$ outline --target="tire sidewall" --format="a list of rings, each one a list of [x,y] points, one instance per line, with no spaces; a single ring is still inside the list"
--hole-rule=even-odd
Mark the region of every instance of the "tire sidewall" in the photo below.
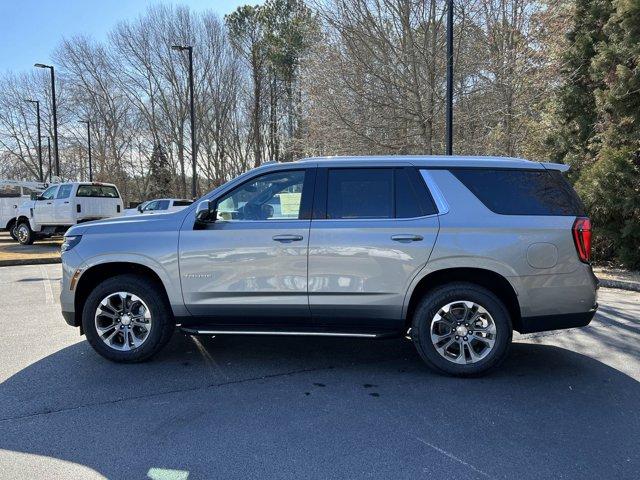
[[[10,237],[15,241],[19,241],[18,240],[16,233],[16,230],[17,224],[15,221],[11,223],[8,229]]]
[[[171,308],[166,304],[162,295],[155,284],[143,278],[132,275],[121,275],[106,280],[97,286],[90,294],[85,302],[82,314],[82,326],[87,339],[91,345],[100,355],[111,360],[122,362],[133,362],[145,360],[151,357],[163,346],[167,339],[165,333],[169,324],[173,325],[173,320],[167,309]],[[124,291],[134,294],[144,301],[149,308],[152,320],[152,325],[150,335],[141,346],[127,351],[119,351],[111,348],[103,342],[96,329],[95,322],[95,314],[99,304],[104,298],[119,291]]]
[[[412,337],[420,355],[428,365],[440,372],[456,376],[478,376],[486,373],[500,364],[506,356],[512,339],[512,325],[508,311],[502,302],[493,294],[484,288],[472,284],[456,283],[436,289],[427,295],[419,305],[414,314],[412,329]],[[431,341],[430,330],[432,319],[443,306],[449,303],[463,300],[467,300],[475,302],[487,310],[493,319],[496,327],[496,337],[493,349],[487,357],[476,363],[463,365],[454,363],[444,358],[440,355]]]

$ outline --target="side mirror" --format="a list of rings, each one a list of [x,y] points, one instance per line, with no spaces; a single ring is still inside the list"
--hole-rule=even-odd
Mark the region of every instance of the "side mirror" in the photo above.
[[[216,219],[217,215],[217,205],[215,201],[208,200],[204,200],[198,204],[196,211],[196,225],[204,225],[210,223],[214,223]]]
[[[39,198],[39,194],[31,191],[30,198],[33,201],[37,201]]]
[[[137,206],[137,209],[141,214],[143,210],[143,205],[142,203]]]

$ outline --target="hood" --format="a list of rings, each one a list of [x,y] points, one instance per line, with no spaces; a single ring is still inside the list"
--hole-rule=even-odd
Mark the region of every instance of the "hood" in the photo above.
[[[74,226],[67,231],[67,235],[88,235],[98,233],[118,233],[153,232],[171,230],[178,230],[186,214],[185,210],[147,215],[122,216],[86,222]]]

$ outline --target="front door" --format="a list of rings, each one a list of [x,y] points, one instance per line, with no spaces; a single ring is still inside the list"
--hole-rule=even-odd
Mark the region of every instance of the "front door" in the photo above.
[[[309,322],[310,316],[307,297],[307,257],[310,222],[310,204],[312,200],[315,172],[313,167],[267,173],[252,178],[217,199],[217,220],[202,229],[193,229],[193,222],[186,221],[182,228],[179,248],[181,279],[185,304],[192,315],[200,317],[203,323],[225,325],[243,325],[285,324],[292,327]]]
[[[58,185],[54,185],[45,190],[35,203],[33,210],[33,218],[36,223],[42,225],[56,225],[54,203],[56,194],[58,189]]]
[[[429,259],[439,228],[435,206],[423,181],[413,167],[389,168],[331,168],[318,170],[317,192],[309,244],[309,303],[315,323],[326,327],[331,326],[359,330],[396,328],[401,326],[403,302],[411,281]]]

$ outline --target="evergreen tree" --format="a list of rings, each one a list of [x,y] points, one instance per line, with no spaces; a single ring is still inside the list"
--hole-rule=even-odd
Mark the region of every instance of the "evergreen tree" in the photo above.
[[[615,10],[603,30],[607,38],[596,46],[597,53],[592,62],[592,77],[600,86],[594,93],[598,119],[595,138],[601,147],[597,154],[595,164],[584,171],[580,178],[578,185],[596,225],[596,246],[599,252],[607,257],[613,255],[626,265],[633,268],[640,268],[640,0],[617,0],[614,4]]]
[[[150,180],[148,188],[148,194],[150,198],[159,198],[172,196],[172,173],[166,153],[161,145],[156,143],[150,161]]]
[[[553,159],[571,165],[573,176],[578,174],[582,166],[592,162],[596,147],[593,143],[597,118],[596,102],[594,92],[601,86],[600,79],[592,75],[591,64],[596,54],[596,45],[607,40],[603,28],[611,14],[612,8],[612,0],[576,0],[573,16],[573,27],[567,36],[569,45],[562,58],[562,72],[564,80],[558,95],[557,120],[557,129],[548,140]]]

